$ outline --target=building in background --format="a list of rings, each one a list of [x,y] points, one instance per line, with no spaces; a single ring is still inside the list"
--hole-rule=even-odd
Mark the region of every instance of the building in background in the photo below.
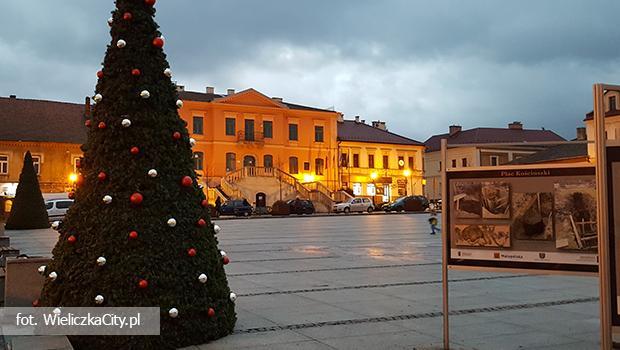
[[[423,164],[424,144],[388,131],[385,122],[379,121],[373,121],[371,126],[367,124],[357,116],[354,120],[343,120],[338,123],[338,130],[339,176],[342,187],[350,190],[356,196],[362,196],[372,198],[376,204],[384,202],[388,202],[405,195],[421,195],[423,186]]]
[[[618,142],[620,142],[620,110],[619,106],[620,100],[620,92],[616,91],[606,91],[604,97],[605,119],[605,132],[607,140]],[[592,110],[591,112],[587,113],[584,122],[586,130],[587,139],[594,142],[595,138],[596,130],[594,122],[594,114]],[[592,161],[595,162],[596,154],[596,146],[593,142],[588,145],[588,154]]]
[[[426,149],[424,160],[424,165],[426,184],[424,191],[426,197],[435,200],[441,198],[441,170],[444,166],[449,169],[484,166],[496,166],[510,163],[520,158],[528,156],[548,148],[547,146],[528,146],[527,143],[544,142],[562,142],[566,140],[554,132],[549,130],[524,129],[520,122],[514,122],[509,124],[507,128],[477,128],[462,131],[462,126],[454,125],[449,127],[449,133],[431,136],[425,143]],[[442,164],[441,157],[441,139],[446,139],[449,145],[466,145],[462,147],[448,149],[447,160],[449,164]],[[500,145],[503,143],[524,143],[521,145]]]

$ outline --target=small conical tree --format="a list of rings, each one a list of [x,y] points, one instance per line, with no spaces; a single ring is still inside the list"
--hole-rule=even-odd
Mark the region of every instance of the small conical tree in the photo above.
[[[50,227],[48,216],[33,163],[31,154],[29,150],[25,155],[23,166],[15,196],[11,210],[5,226],[7,230],[41,229]]]
[[[218,249],[214,226],[210,221],[205,195],[197,184],[192,158],[192,143],[184,121],[179,117],[177,109],[181,106],[162,47],[164,43],[155,20],[154,0],[116,0],[116,8],[110,21],[112,41],[108,47],[94,97],[96,103],[92,119],[85,123],[89,129],[87,142],[83,146],[84,158],[80,165],[81,177],[75,195],[75,202],[59,227],[60,238],[53,252],[53,259],[43,272],[47,278],[39,301],[42,306],[130,306],[135,307],[156,306],[161,308],[161,336],[138,336],[124,337],[108,336],[70,337],[77,349],[170,349],[204,343],[231,333],[236,320],[234,308],[235,295],[230,291],[223,266],[230,260]]]

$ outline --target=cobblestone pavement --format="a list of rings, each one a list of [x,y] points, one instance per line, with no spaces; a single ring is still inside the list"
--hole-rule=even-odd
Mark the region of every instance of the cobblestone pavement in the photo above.
[[[396,215],[361,215],[279,218],[260,220],[221,220],[222,231],[219,236],[220,248],[227,252],[232,262],[226,267],[231,288],[238,294],[237,304],[238,322],[234,334],[206,345],[191,347],[186,350],[250,349],[440,349],[442,344],[441,289],[441,236],[430,236],[426,214]],[[530,276],[523,274],[450,271],[450,312],[452,349],[598,349],[598,279],[590,277],[560,276]],[[51,231],[43,234],[11,233],[11,244],[27,253],[45,254],[54,245],[55,233]]]

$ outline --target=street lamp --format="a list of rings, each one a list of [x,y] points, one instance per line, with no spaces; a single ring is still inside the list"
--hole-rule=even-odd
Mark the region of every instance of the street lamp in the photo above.
[[[68,178],[70,183],[72,184],[76,182],[78,179],[78,175],[74,173],[71,173]]]
[[[411,184],[411,180],[410,177],[412,174],[411,170],[409,169],[405,169],[403,173],[404,177],[405,176],[407,182],[407,186],[408,188]],[[410,190],[411,194],[413,194],[413,189]],[[408,195],[408,193],[405,194]]]

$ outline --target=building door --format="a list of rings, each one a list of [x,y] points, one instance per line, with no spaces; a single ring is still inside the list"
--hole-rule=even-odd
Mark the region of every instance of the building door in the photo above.
[[[261,192],[260,192],[256,194],[256,206],[257,208],[262,207],[266,207],[266,194]]]
[[[254,141],[255,139],[254,135],[255,135],[254,123],[254,119],[246,119],[245,122],[245,140],[248,141]]]
[[[243,163],[244,167],[254,167],[256,164],[255,158],[253,156],[247,155],[244,158]]]
[[[383,195],[383,199],[382,197],[383,202],[390,202],[391,200],[391,188],[390,184],[384,184],[383,187],[384,188]]]

